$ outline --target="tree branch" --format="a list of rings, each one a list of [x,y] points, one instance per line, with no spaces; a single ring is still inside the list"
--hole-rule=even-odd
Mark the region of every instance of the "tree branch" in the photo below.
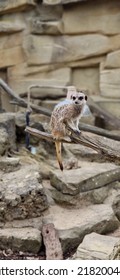
[[[89,97],[88,100],[88,102],[87,102],[93,114],[95,113],[95,114],[104,118],[107,123],[114,127],[114,129],[118,129],[116,130],[120,129],[120,119],[112,115],[112,113],[110,113],[102,108],[91,99],[91,97]]]
[[[97,115],[101,115],[109,122],[114,125],[114,128],[117,128],[117,131],[120,127],[120,120],[114,117],[109,113],[107,111],[107,113],[96,104],[94,103],[90,97],[89,96],[88,105],[89,105],[91,110],[93,113],[97,113]],[[84,123],[85,124],[80,123],[79,125],[81,130],[91,132],[95,134],[101,135],[106,137],[120,141],[120,136],[117,134],[110,132],[110,131],[86,124]],[[21,98],[15,94],[13,90],[1,79],[0,80],[0,85],[4,91],[6,91],[11,98],[14,99],[10,102],[13,104],[15,104],[21,107],[27,108],[28,103],[22,98]],[[31,103],[30,104],[31,109],[37,113],[45,115],[50,117],[51,115],[51,111],[43,107],[35,105]],[[45,87],[50,88],[61,88],[66,91],[67,87],[55,86],[34,85],[31,85],[28,89],[29,92],[31,89],[32,88],[38,87],[39,88]]]
[[[63,143],[69,143],[74,144],[72,143],[80,144],[87,147],[91,148],[95,150],[100,154],[101,154],[103,158],[108,160],[109,161],[115,161],[118,165],[120,162],[120,152],[115,150],[110,147],[106,145],[105,145],[96,139],[91,138],[93,137],[85,136],[83,132],[79,134],[73,130],[70,126],[66,125],[66,128],[67,134],[69,137],[68,139],[64,138],[62,140]],[[41,138],[50,141],[55,142],[55,140],[52,136],[51,134],[44,132],[38,130],[30,127],[26,127],[25,131],[32,135],[33,135],[41,139]]]

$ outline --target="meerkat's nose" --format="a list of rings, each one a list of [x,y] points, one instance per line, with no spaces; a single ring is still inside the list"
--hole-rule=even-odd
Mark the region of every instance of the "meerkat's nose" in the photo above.
[[[79,104],[76,100],[75,103],[75,104]]]

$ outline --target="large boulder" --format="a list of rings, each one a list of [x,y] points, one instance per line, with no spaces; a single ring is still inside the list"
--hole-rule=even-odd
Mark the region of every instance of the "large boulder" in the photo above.
[[[114,231],[115,229],[119,227],[119,222],[115,216],[111,206],[103,204],[99,204],[101,205],[92,205],[87,207],[83,207],[80,209],[75,209],[67,208],[56,205],[54,205],[50,206],[49,211],[49,215],[47,216],[48,220],[49,221],[54,223],[55,227],[58,231],[60,239],[62,244],[63,250],[65,252],[69,251],[70,249],[79,245],[82,241],[85,235],[90,233],[94,231],[94,232],[102,234],[106,234],[106,233]]]
[[[47,198],[45,192],[41,183],[41,178],[38,171],[39,165],[38,167],[34,161],[34,166],[31,164],[22,164],[20,168],[19,169],[14,171],[14,170],[9,173],[3,173],[1,176],[0,191],[1,195],[0,208],[0,214],[1,212],[0,219],[2,221],[10,221],[16,219],[21,219],[32,218],[37,217],[42,215],[43,211],[47,209],[48,207],[48,203]]]

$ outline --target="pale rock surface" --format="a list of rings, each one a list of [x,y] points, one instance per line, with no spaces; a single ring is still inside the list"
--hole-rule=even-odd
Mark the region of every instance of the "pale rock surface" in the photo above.
[[[38,73],[25,77],[19,76],[19,74],[22,70],[22,65],[21,67],[21,71],[20,68],[14,77],[15,68],[11,73],[9,70],[9,81],[10,85],[15,92],[22,95],[26,94],[30,85],[39,85],[42,87],[40,88],[33,88],[31,91],[31,98],[45,99],[45,98],[50,96],[50,97],[55,99],[56,97],[65,95],[65,93],[63,93],[63,87],[68,85],[70,83],[71,77],[71,69],[68,67],[54,70],[47,73]],[[50,87],[48,86],[59,86],[62,88],[58,89],[48,88]],[[15,81],[15,77],[16,75],[16,79]]]
[[[119,27],[120,9],[120,5],[119,1],[103,1],[97,0],[95,4],[94,1],[86,1],[82,3],[82,5],[78,4],[73,6],[68,6],[68,8],[64,10],[63,16],[64,32],[66,34],[76,34],[95,33],[111,35],[119,33]],[[46,0],[44,1],[49,1],[50,3],[50,0]]]
[[[93,56],[99,56],[108,52],[112,50],[112,48],[110,44],[110,39],[106,36],[99,34],[90,34],[92,35],[86,34],[88,35],[66,36],[41,36],[29,35],[25,37],[23,46],[25,55],[28,62],[28,65],[37,65],[54,63],[58,63],[74,61],[81,59],[84,59]]]
[[[0,24],[0,35],[2,32],[2,34],[6,33],[6,34],[18,32],[23,30],[25,27],[24,25],[16,24],[18,23],[13,23],[5,21],[1,21]]]
[[[100,90],[98,84],[99,86],[99,70],[97,66],[95,67],[90,67],[84,68],[80,67],[73,69],[72,74],[72,78],[73,84],[77,87],[81,89],[87,89],[89,90],[89,94],[94,94],[92,93],[98,94]]]
[[[31,9],[35,7],[35,1],[33,0],[23,0],[17,1],[19,0],[14,0],[8,1],[10,0],[3,0],[5,1],[0,1],[0,14],[11,13],[18,11],[23,11],[27,9],[27,8],[31,8]]]
[[[116,180],[119,180],[120,176],[120,168],[113,164],[107,163],[96,163],[96,162],[85,164],[81,162],[81,168],[70,170],[64,170],[64,174],[63,172],[62,174],[60,170],[53,172],[50,173],[50,179],[51,185],[57,189],[57,190],[62,192],[63,194],[76,195],[82,192],[89,191],[103,186]]]
[[[83,241],[79,246],[73,258],[73,259],[78,260],[78,259],[83,260],[107,260],[111,259],[111,255],[113,255],[114,249],[119,242],[119,246],[120,244],[120,238],[109,236],[101,235],[94,232],[90,234],[89,234],[84,237]]]
[[[120,81],[119,76],[120,78],[120,68],[116,68],[118,69],[114,69],[102,70],[100,74],[100,85],[101,95],[105,97],[114,98],[120,98],[120,93],[119,89]]]
[[[39,171],[39,167],[40,166],[36,165],[36,161],[34,161],[33,166],[30,162],[26,164],[24,162],[19,169],[14,171],[14,170],[8,173],[3,173],[1,176],[1,181],[0,185],[1,193],[0,210],[1,214],[0,219],[1,217],[1,221],[11,221],[15,219],[21,219],[32,218],[37,217],[42,215],[42,212],[48,208],[48,203],[47,198],[42,185],[41,182],[41,178],[38,171]]]
[[[120,68],[120,50],[116,50],[118,51],[111,52],[107,54],[105,62],[104,68]]]
[[[79,245],[80,243],[83,239],[85,235],[90,233],[94,231],[101,234],[105,234],[114,230],[119,227],[119,222],[115,216],[112,209],[110,205],[99,204],[101,205],[92,205],[87,207],[83,207],[82,209],[68,209],[57,205],[53,205],[49,207],[49,213],[47,217],[46,215],[46,218],[54,223],[55,227],[58,231],[60,239],[62,244],[63,250],[65,252],[70,249],[73,245],[74,243],[74,247]]]
[[[20,251],[27,252],[38,253],[40,249],[42,242],[41,232],[37,229],[36,229],[29,227],[27,228],[12,228],[0,229],[0,249],[4,249],[4,250],[9,248],[13,250],[14,251]]]

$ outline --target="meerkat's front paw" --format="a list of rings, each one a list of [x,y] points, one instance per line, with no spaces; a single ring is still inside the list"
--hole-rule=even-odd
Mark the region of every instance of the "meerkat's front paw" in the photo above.
[[[75,133],[77,133],[78,135],[82,132],[78,129],[74,129]]]

